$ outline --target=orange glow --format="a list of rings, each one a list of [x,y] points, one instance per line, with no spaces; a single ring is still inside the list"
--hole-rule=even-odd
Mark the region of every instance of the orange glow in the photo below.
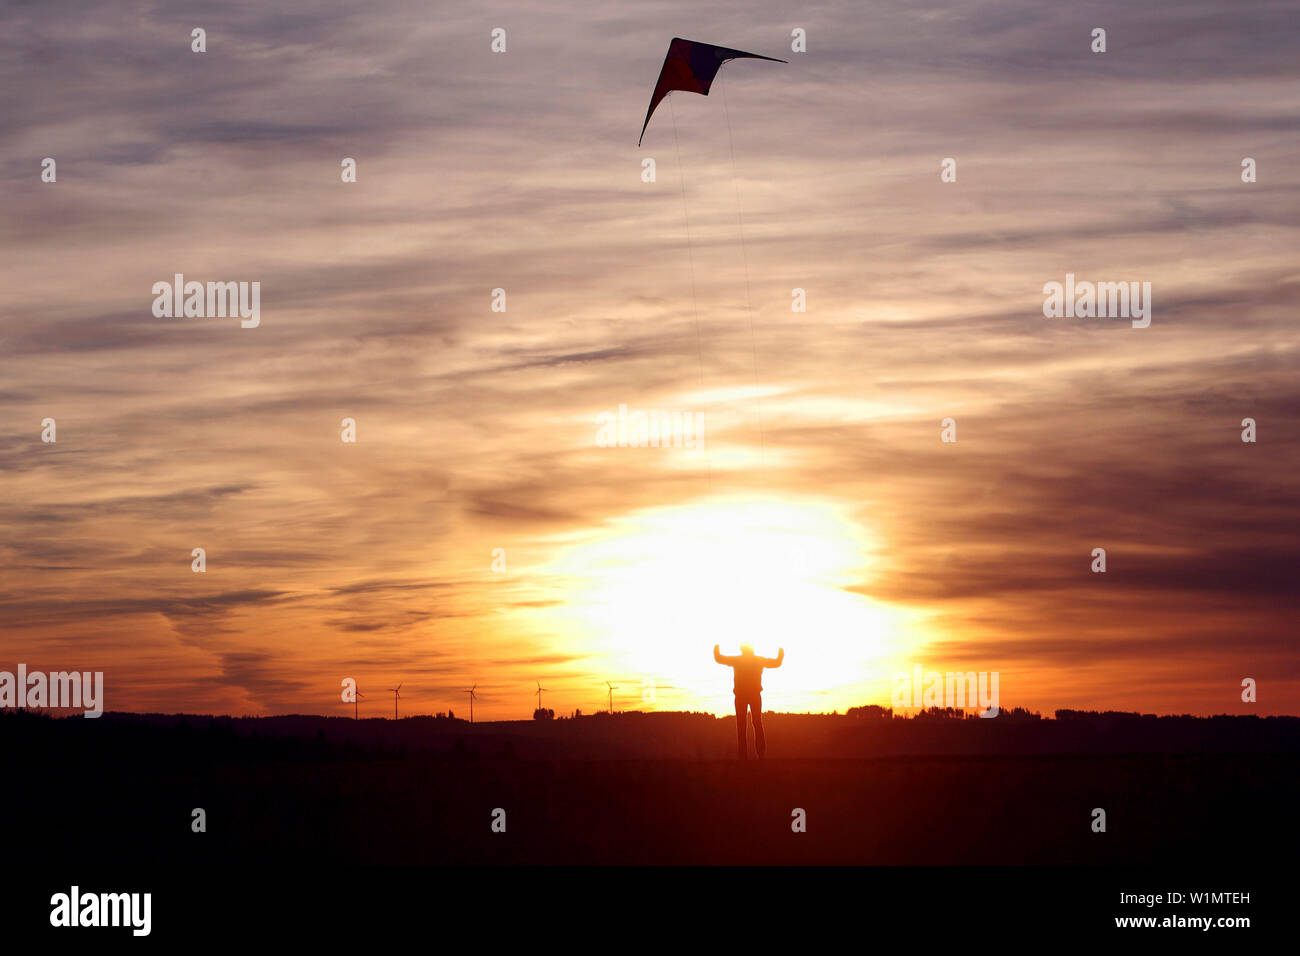
[[[648,708],[731,711],[729,675],[713,661],[711,650],[716,642],[729,654],[745,640],[766,656],[786,648],[786,668],[768,677],[768,700],[786,710],[828,710],[862,703],[864,694],[875,694],[895,661],[906,653],[907,637],[903,614],[844,588],[869,578],[875,543],[832,503],[794,496],[782,499],[730,498],[641,510],[606,521],[601,533],[568,548],[547,571],[573,582],[565,608],[555,610],[555,624],[605,659],[611,672],[638,675],[655,682],[654,700],[641,704]]]

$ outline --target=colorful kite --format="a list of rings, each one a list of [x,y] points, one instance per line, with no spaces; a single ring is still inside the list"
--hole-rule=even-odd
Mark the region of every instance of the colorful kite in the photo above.
[[[787,61],[709,44],[686,40],[678,37],[672,40],[649,105],[638,146],[640,145],[650,118],[657,106],[671,90],[681,90],[708,95],[712,83],[723,62],[736,58],[753,58],[783,63]]]

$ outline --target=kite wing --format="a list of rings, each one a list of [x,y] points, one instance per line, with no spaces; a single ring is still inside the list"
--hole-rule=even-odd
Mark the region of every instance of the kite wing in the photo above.
[[[658,105],[670,91],[681,90],[708,95],[712,83],[723,62],[736,58],[753,58],[783,63],[787,61],[714,45],[674,37],[671,42],[649,105],[638,146],[643,138],[650,118]]]

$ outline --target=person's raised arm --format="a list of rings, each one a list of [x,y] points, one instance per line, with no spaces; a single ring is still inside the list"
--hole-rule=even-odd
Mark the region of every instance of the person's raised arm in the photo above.
[[[720,645],[715,644],[713,651],[716,662],[729,666],[733,664],[736,658],[721,655],[720,650]]]
[[[762,659],[763,667],[776,668],[781,666],[784,656],[784,649],[780,648],[776,658],[766,658]]]

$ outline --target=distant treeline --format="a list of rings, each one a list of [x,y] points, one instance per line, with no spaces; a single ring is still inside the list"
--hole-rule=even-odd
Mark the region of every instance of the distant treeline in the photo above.
[[[926,720],[999,719],[1005,721],[1042,720],[1041,714],[1019,707],[1001,710],[992,717],[983,717],[977,711],[951,707],[932,707],[920,710],[910,717],[903,714],[895,715],[892,708],[885,708],[878,705],[867,705],[848,709],[846,716],[857,719],[871,720],[914,719]],[[1058,718],[1061,713],[1075,713],[1058,711]]]
[[[0,712],[0,749],[14,766],[80,758],[96,763],[116,761],[128,766],[154,760],[173,767],[233,763],[343,761],[421,756],[444,760],[658,758],[713,760],[734,757],[734,718],[683,712],[641,712],[471,723],[451,717],[353,718],[300,715],[257,717],[108,713],[94,720],[11,710]],[[931,708],[906,718],[873,704],[841,714],[766,714],[769,757],[822,758],[968,754],[1300,753],[1300,718],[1272,716],[1156,716],[1133,713],[1058,710],[1054,721],[1022,708],[1003,709],[990,719],[957,709]]]

